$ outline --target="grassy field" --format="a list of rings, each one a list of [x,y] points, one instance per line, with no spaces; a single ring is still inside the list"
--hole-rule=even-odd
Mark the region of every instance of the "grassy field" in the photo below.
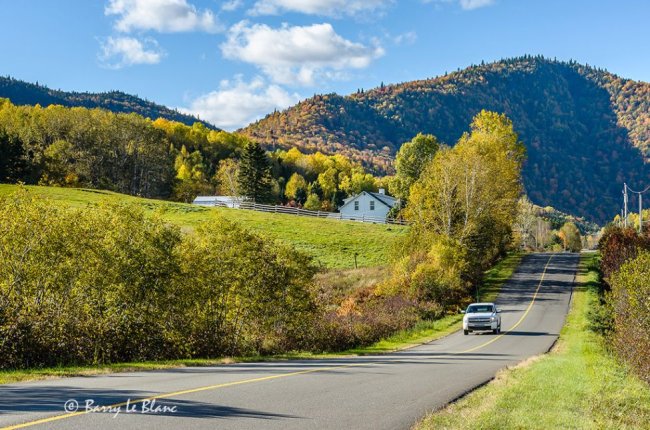
[[[588,330],[587,312],[597,299],[596,292],[598,279],[596,254],[583,254],[581,258],[580,271],[571,310],[558,342],[551,353],[531,359],[514,368],[500,372],[492,382],[444,409],[429,416],[416,426],[415,430],[441,429],[650,429],[650,387],[630,374],[604,347],[602,338]]]
[[[407,231],[407,227],[312,218],[224,208],[207,208],[186,204],[139,198],[100,190],[29,186],[28,191],[53,201],[77,208],[106,201],[138,204],[150,212],[161,211],[164,218],[188,231],[219,214],[254,231],[291,244],[314,257],[321,267],[343,269],[354,267],[354,254],[357,253],[357,263],[359,267],[370,267],[384,265],[388,262],[391,245]],[[0,184],[0,196],[9,194],[17,190],[17,186],[13,185]]]
[[[411,329],[396,334],[375,344],[338,353],[322,354],[313,354],[300,352],[275,356],[232,357],[213,359],[197,359],[131,363],[121,363],[97,366],[86,366],[34,369],[30,370],[0,371],[0,384],[61,377],[82,376],[120,372],[163,369],[192,366],[210,366],[235,362],[243,362],[275,360],[328,358],[382,353],[405,349],[435,340],[452,333],[460,328],[463,315],[450,315],[439,320],[421,322]],[[508,280],[521,260],[522,254],[512,254],[500,261],[494,268],[487,272],[483,290],[489,292],[484,299],[493,299],[504,282]],[[355,288],[361,288],[366,285],[366,278],[379,279],[383,276],[383,270],[379,268],[351,271],[334,271],[342,279],[337,287],[347,292]]]

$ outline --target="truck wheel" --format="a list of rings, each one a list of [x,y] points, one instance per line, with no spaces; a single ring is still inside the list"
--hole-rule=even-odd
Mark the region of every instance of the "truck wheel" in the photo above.
[[[464,335],[468,335],[468,330],[464,330]]]
[[[492,332],[493,334],[497,334],[498,333],[498,329],[493,329]]]

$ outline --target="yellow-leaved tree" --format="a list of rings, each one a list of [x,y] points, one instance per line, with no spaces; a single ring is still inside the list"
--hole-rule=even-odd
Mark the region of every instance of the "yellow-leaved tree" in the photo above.
[[[479,281],[483,272],[499,254],[503,253],[511,240],[512,227],[517,215],[517,201],[521,193],[521,169],[525,154],[525,148],[514,131],[512,123],[505,115],[482,110],[473,120],[470,132],[463,135],[454,147],[441,147],[411,187],[409,193],[409,202],[404,212],[405,218],[414,223],[402,251],[400,267],[409,267],[410,281],[419,285],[420,296],[431,296],[431,287],[438,291],[434,297],[458,298],[458,294],[442,294],[440,289],[448,288],[457,291],[465,287],[469,293],[469,286]],[[448,300],[444,300],[444,306],[451,304]],[[400,277],[404,278],[403,268]]]

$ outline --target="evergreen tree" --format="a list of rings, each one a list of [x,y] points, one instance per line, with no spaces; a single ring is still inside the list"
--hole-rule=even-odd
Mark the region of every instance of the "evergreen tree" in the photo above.
[[[3,154],[0,158],[0,182],[8,181],[11,182],[21,179],[27,167],[24,158],[25,154],[21,142],[17,139],[8,135],[0,130],[0,154]]]
[[[272,183],[271,168],[269,160],[265,152],[258,143],[250,143],[247,144],[242,154],[238,177],[239,187],[242,195],[249,198],[258,203],[267,203],[272,201]]]

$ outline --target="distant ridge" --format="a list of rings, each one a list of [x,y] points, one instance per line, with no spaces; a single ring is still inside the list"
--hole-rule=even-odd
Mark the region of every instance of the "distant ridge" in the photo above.
[[[101,93],[75,92],[69,92],[54,90],[42,85],[30,83],[9,77],[0,77],[0,98],[9,98],[14,105],[37,105],[46,106],[55,104],[70,107],[100,108],[121,113],[136,113],[151,119],[163,118],[183,123],[191,126],[194,122],[199,122],[212,129],[219,129],[213,125],[197,118],[135,96],[118,91],[113,91]]]
[[[382,86],[368,91],[360,90],[348,96],[333,94],[317,95],[281,112],[275,112],[241,130],[245,134],[271,147],[296,147],[308,152],[343,153],[380,172],[392,172],[392,158],[401,145],[419,132],[434,134],[447,144],[453,144],[467,129],[473,116],[483,109],[508,114],[528,151],[528,157],[524,170],[524,185],[532,201],[541,206],[549,206],[599,222],[606,222],[619,212],[623,182],[650,185],[650,84],[625,79],[601,69],[577,63],[552,60],[539,56],[525,56],[474,66],[435,78]]]

